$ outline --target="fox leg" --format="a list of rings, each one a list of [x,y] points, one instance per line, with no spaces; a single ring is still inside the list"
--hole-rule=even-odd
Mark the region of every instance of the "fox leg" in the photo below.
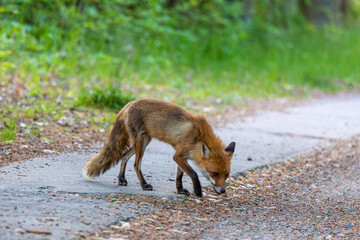
[[[132,146],[131,148],[127,150],[123,157],[121,161],[121,165],[120,170],[118,177],[118,185],[127,186],[127,181],[125,177],[125,172],[128,160],[135,154],[134,148]]]
[[[177,166],[176,175],[176,183],[177,193],[180,194],[190,195],[189,191],[183,188],[182,180],[184,172],[182,170],[179,166]]]
[[[133,147],[135,151],[136,156],[135,159],[134,168],[136,172],[138,178],[142,188],[144,190],[152,191],[153,189],[152,185],[148,184],[145,179],[142,173],[141,168],[141,164],[144,153],[146,147],[150,141],[150,137],[146,136],[144,137],[139,138],[141,139],[136,140]]]
[[[175,153],[174,157],[173,157],[175,162],[176,162],[183,172],[184,171],[192,180],[193,184],[194,192],[196,196],[201,197],[202,195],[202,191],[201,186],[197,173],[193,170],[189,164],[188,164],[186,159],[182,153]],[[179,175],[181,175],[180,172]]]

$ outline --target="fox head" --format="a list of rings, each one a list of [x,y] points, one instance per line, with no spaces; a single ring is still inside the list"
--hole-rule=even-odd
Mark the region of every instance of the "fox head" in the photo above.
[[[198,166],[205,177],[211,182],[214,189],[218,194],[226,193],[226,180],[229,176],[230,172],[231,161],[235,148],[235,142],[231,142],[225,149],[210,149],[206,143],[202,143],[201,148],[201,161],[198,162]]]

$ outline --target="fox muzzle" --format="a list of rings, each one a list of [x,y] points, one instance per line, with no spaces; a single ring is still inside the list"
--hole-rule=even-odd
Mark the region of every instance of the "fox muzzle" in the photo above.
[[[226,191],[226,190],[216,185],[213,185],[213,187],[216,193],[221,194],[225,193]]]

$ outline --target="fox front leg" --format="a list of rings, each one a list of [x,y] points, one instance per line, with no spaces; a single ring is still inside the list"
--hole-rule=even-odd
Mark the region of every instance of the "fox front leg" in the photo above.
[[[202,191],[200,182],[197,174],[191,167],[187,162],[185,156],[180,153],[176,153],[174,156],[174,160],[178,165],[181,169],[183,171],[191,178],[193,183],[194,193],[197,197],[202,197]]]
[[[184,172],[183,172],[179,166],[177,166],[176,175],[176,183],[177,193],[179,194],[190,195],[190,192],[186,189],[183,188],[182,180]]]

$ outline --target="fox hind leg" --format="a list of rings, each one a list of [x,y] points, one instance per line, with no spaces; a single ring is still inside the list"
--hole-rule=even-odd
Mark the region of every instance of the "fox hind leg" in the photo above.
[[[182,170],[179,166],[177,166],[176,175],[176,183],[177,193],[180,194],[190,195],[190,192],[187,190],[183,188],[182,180],[184,172]]]
[[[153,189],[152,185],[148,184],[145,179],[142,173],[141,168],[141,164],[145,149],[151,140],[149,136],[145,136],[143,135],[136,140],[133,147],[135,151],[136,156],[135,159],[134,168],[135,170],[141,186],[143,190],[152,191]]]
[[[132,146],[131,148],[127,150],[123,157],[121,161],[121,165],[120,170],[118,177],[118,185],[125,186],[127,186],[128,183],[125,177],[125,172],[128,160],[135,154],[134,148]]]

